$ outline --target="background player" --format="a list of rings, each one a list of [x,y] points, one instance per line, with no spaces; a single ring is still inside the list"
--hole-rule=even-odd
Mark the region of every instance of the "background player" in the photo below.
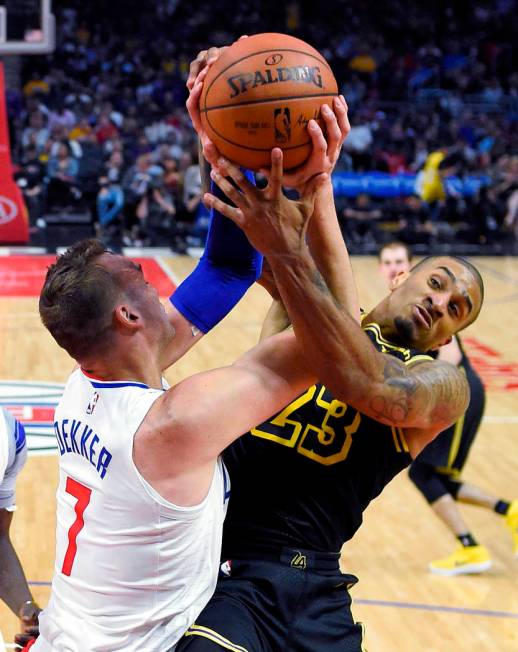
[[[397,288],[367,315],[360,330],[358,302],[345,246],[340,238],[330,180],[322,187],[309,225],[290,221],[289,203],[280,190],[274,198],[250,187],[236,168],[220,160],[219,170],[240,188],[242,195],[216,171],[212,175],[236,207],[224,206],[213,196],[206,201],[243,226],[250,240],[268,256],[282,301],[286,301],[306,355],[331,388],[318,383],[224,452],[234,489],[224,530],[224,557],[230,559],[230,576],[220,580],[214,597],[178,646],[179,651],[199,652],[218,648],[252,652],[282,649],[304,651],[361,650],[362,628],[351,620],[349,589],[357,579],[340,573],[338,563],[342,542],[351,538],[360,525],[364,508],[441,428],[440,422],[463,412],[467,403],[466,379],[451,365],[433,360],[421,352],[442,343],[477,316],[482,300],[482,279],[469,263],[452,257],[432,258],[397,283]],[[309,241],[319,240],[324,256],[312,262],[305,247],[306,227]],[[298,258],[284,256],[275,241],[293,243],[289,248],[300,251]],[[281,152],[273,152],[275,170],[270,178],[280,178]],[[278,302],[268,318],[277,318],[282,309]],[[444,282],[440,290],[429,283],[436,276]],[[272,323],[263,328],[263,334],[277,330]],[[284,328],[287,319],[277,319],[278,328]],[[453,282],[444,268],[455,275]],[[306,296],[314,302],[309,309]]]
[[[505,523],[512,533],[515,555],[518,556],[518,500],[509,502],[488,494],[479,487],[461,480],[461,474],[481,423],[485,400],[485,392],[481,379],[473,368],[463,347],[459,335],[455,335],[450,343],[440,348],[436,354],[438,358],[455,364],[463,371],[469,384],[471,397],[468,409],[459,421],[443,432],[428,445],[413,462],[409,470],[409,476],[437,515],[460,542],[458,548],[448,557],[431,562],[428,567],[432,573],[443,575],[455,575],[481,572],[491,567],[490,555],[486,547],[478,543],[462,516],[456,502],[462,502],[487,508],[505,517]],[[412,254],[408,246],[400,242],[392,242],[382,247],[379,252],[380,270],[389,288],[400,273],[408,273],[411,267]]]
[[[1,562],[0,583],[0,597],[20,620],[21,633],[16,637],[16,642],[23,645],[31,638],[38,635],[38,615],[41,610],[33,599],[23,570],[10,538],[10,528],[15,508],[15,487],[16,479],[25,464],[27,456],[27,446],[24,428],[6,409],[0,407],[0,558]]]

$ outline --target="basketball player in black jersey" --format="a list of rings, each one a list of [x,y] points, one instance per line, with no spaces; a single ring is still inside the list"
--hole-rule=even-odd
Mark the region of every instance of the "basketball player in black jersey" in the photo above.
[[[300,203],[288,200],[282,193],[282,152],[273,149],[270,181],[264,192],[249,185],[238,169],[221,158],[211,176],[235,206],[226,205],[210,194],[205,201],[241,226],[252,243],[268,257],[279,293],[309,362],[323,382],[311,387],[279,413],[250,432],[225,452],[224,458],[232,478],[232,492],[222,545],[229,575],[220,580],[215,595],[178,646],[178,652],[197,652],[222,649],[238,652],[308,652],[361,651],[362,628],[351,619],[349,589],[358,580],[339,571],[339,550],[361,525],[363,511],[391,479],[417,456],[427,443],[464,413],[470,396],[465,376],[453,365],[433,359],[427,352],[447,343],[455,332],[474,322],[483,301],[483,283],[476,269],[466,261],[450,256],[429,258],[398,279],[391,293],[360,320],[360,312],[348,256],[338,228],[330,178],[323,176],[311,221],[304,223]],[[272,310],[283,313],[280,300]]]
[[[461,474],[480,425],[484,409],[485,393],[481,379],[473,368],[464,350],[460,337],[456,334],[451,342],[432,353],[440,359],[456,365],[465,373],[470,389],[470,402],[465,414],[456,423],[436,437],[417,457],[410,466],[409,476],[437,515],[457,538],[459,542],[457,549],[448,557],[431,562],[428,567],[432,573],[449,576],[481,572],[491,567],[490,553],[485,546],[479,544],[469,529],[457,506],[457,501],[488,508],[503,516],[513,538],[515,554],[518,554],[518,499],[510,502],[489,494],[477,486],[461,481]],[[406,273],[411,269],[412,252],[406,245],[400,242],[391,242],[381,248],[378,255],[381,272],[389,287],[399,273]]]

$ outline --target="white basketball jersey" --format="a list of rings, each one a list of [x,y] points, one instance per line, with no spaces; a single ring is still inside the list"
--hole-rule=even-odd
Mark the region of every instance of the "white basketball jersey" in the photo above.
[[[24,427],[4,408],[0,407],[0,509],[11,511],[15,511],[15,490],[16,480],[26,461],[27,455],[27,446]]]
[[[132,454],[134,436],[153,403],[164,392],[137,382],[106,382],[87,377],[81,370],[76,370],[70,377],[56,412],[54,425],[60,452],[60,478],[57,494],[57,540],[55,568],[49,604],[40,616],[40,636],[32,649],[36,652],[162,652],[171,649],[196,618],[214,591],[219,566],[223,520],[230,491],[228,475],[221,460],[217,462],[210,490],[202,503],[193,507],[178,507],[163,499],[141,476],[134,464]]]

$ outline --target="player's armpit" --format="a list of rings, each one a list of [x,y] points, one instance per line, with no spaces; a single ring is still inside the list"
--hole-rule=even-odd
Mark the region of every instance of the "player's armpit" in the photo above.
[[[245,354],[231,366],[193,375],[174,386],[157,399],[146,416],[134,438],[133,458],[140,473],[162,496],[178,505],[198,504],[206,493],[216,458],[232,441],[277,412],[317,380],[307,368],[302,353],[293,333],[282,333],[267,339]]]
[[[377,420],[394,426],[415,428],[437,432],[446,429],[463,414],[468,406],[470,395],[469,386],[465,376],[456,366],[438,360],[416,364],[410,367],[391,356],[384,355],[383,379],[382,383],[377,383],[369,397],[365,399],[367,413]]]

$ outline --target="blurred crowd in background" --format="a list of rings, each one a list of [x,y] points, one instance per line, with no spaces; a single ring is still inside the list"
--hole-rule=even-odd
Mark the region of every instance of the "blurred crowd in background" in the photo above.
[[[157,0],[145,3],[134,0],[53,0],[58,27],[57,50],[49,57],[24,57],[21,88],[7,91],[11,138],[17,178],[26,200],[34,230],[49,213],[88,211],[103,237],[131,244],[167,245],[181,250],[186,242],[202,242],[208,220],[201,198],[196,139],[184,106],[189,63],[202,48],[232,43],[240,34],[267,31],[285,32],[305,39],[325,55],[349,104],[352,128],[336,170],[340,171],[418,174],[413,193],[384,199],[361,192],[355,197],[337,197],[340,219],[349,243],[360,251],[395,237],[411,244],[430,245],[441,240],[477,243],[513,242],[518,234],[518,8],[515,0],[419,3],[408,0],[378,2],[330,0],[323,11],[319,3],[264,1]],[[443,183],[450,174],[461,178],[476,174],[483,180],[469,196]]]

